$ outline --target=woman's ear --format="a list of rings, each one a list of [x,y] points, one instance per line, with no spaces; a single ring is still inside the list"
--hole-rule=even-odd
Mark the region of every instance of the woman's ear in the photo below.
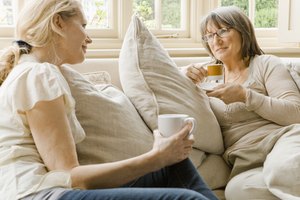
[[[52,19],[52,27],[54,32],[55,32],[59,35],[63,37],[65,36],[65,31],[66,23],[61,16],[62,15],[56,14],[55,14]]]

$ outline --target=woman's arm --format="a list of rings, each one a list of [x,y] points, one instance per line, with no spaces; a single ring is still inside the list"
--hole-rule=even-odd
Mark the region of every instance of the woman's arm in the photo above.
[[[260,81],[254,82],[250,88],[245,88],[238,84],[226,84],[218,86],[215,91],[208,93],[208,96],[220,98],[222,100],[227,104],[235,102],[245,102],[247,110],[255,112],[263,118],[281,125],[288,125],[296,123],[300,123],[300,95],[299,90],[286,68],[279,61],[278,64],[269,67],[261,68],[255,73]],[[263,87],[263,93],[255,91],[256,84],[260,84],[259,88]]]
[[[125,160],[109,163],[99,164],[80,166],[77,157],[75,145],[65,110],[63,96],[51,101],[38,102],[31,110],[26,112],[34,140],[38,150],[43,160],[49,171],[54,170],[65,170],[71,173],[73,187],[86,189],[91,188],[104,188],[117,187],[129,182],[147,173],[157,170],[161,168],[178,162],[188,157],[191,147],[194,142],[192,138],[186,138],[189,132],[190,126],[186,126],[179,132],[168,138],[161,138],[157,132],[154,133],[155,137],[155,141],[152,150],[139,156]]]
[[[264,86],[266,90],[267,95],[261,94],[249,88],[246,92],[246,103],[247,109],[255,112],[261,116],[266,119],[274,122],[280,125],[289,125],[295,123],[300,123],[300,94],[298,88],[287,69],[281,63],[273,67],[267,68],[262,75],[264,82]]]

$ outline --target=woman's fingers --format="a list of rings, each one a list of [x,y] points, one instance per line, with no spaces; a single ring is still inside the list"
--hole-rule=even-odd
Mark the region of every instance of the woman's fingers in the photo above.
[[[187,123],[178,133],[174,133],[174,137],[175,137],[180,140],[183,140],[189,135],[192,125],[191,123]]]
[[[197,64],[199,65],[195,64],[192,64],[188,66],[186,73],[187,76],[195,83],[201,82],[207,75],[207,71],[202,67],[204,66]]]

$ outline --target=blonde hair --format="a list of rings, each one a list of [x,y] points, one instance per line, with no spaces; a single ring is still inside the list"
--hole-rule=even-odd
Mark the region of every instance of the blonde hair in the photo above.
[[[202,21],[200,27],[200,32],[203,37],[207,32],[207,27],[208,23],[212,23],[221,29],[221,25],[234,29],[240,33],[242,39],[241,50],[242,48],[242,53],[241,57],[244,59],[250,58],[256,55],[260,55],[264,53],[259,46],[257,42],[254,29],[252,24],[248,17],[238,8],[235,6],[228,6],[226,7],[220,7],[214,10],[205,17]],[[213,55],[211,50],[206,42],[202,41],[203,46],[207,49],[210,55],[218,62],[219,62]]]
[[[53,23],[53,19],[56,14],[59,14],[62,18],[66,20],[78,14],[80,3],[78,0],[34,0],[23,9],[19,16],[16,28],[16,37],[21,41],[23,45],[18,42],[14,42],[11,46],[3,50],[0,56],[0,86],[2,84],[10,72],[13,68],[18,62],[21,55],[30,53],[31,48],[38,47],[53,46],[53,50],[55,51],[53,43],[54,37],[58,32],[55,27]]]

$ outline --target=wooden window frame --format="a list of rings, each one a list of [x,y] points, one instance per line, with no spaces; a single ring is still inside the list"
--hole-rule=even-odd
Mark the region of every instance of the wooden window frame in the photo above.
[[[186,15],[186,30],[176,38],[172,37],[159,37],[162,36],[169,36],[175,33],[169,31],[154,30],[153,32],[159,39],[162,44],[172,56],[208,56],[201,43],[200,26],[200,22],[203,17],[213,9],[220,5],[221,0],[183,0],[187,2],[185,9]],[[87,55],[88,58],[114,57],[118,57],[126,31],[131,19],[132,14],[132,0],[112,0],[111,8],[112,18],[111,17],[112,28],[108,30],[87,29],[88,34],[92,37],[93,42],[89,47]],[[278,40],[280,32],[277,28],[269,29],[260,28],[255,30],[258,41],[260,45],[266,53],[281,54],[281,55],[290,54],[298,56],[300,47],[300,39],[296,42],[283,42]],[[10,26],[5,27],[1,26],[0,29],[0,48],[10,45],[14,37],[14,27]],[[281,29],[282,18],[287,18],[281,14],[284,11],[279,10],[279,29]],[[19,9],[25,4],[23,0],[12,0],[20,5],[17,9],[19,13]],[[278,0],[281,2],[294,0]]]

